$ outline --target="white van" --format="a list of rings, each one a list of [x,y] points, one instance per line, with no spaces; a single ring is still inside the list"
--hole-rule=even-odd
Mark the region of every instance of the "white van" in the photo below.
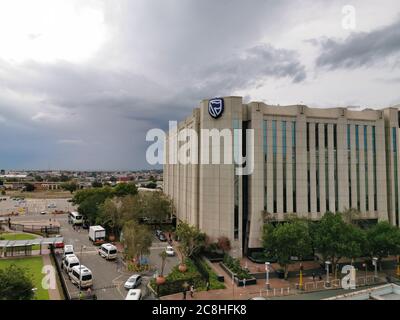
[[[142,295],[141,293],[141,289],[130,289],[128,292],[126,297],[125,300],[140,300]]]
[[[71,212],[70,211],[68,218],[69,223],[73,224],[74,225],[79,225],[83,224],[83,216],[77,212],[75,211]]]
[[[107,260],[117,259],[117,248],[113,245],[108,243],[106,244],[102,244],[99,249],[98,251],[99,255]]]
[[[73,266],[69,274],[69,277],[72,283],[78,286],[78,287],[85,288],[91,287],[93,284],[93,278],[91,270],[86,267],[86,266],[83,265]]]
[[[62,264],[62,268],[64,268],[68,274],[74,266],[79,266],[80,263],[79,260],[76,255],[72,254],[69,254],[63,259]]]
[[[68,255],[74,254],[74,250],[73,245],[65,245],[63,249],[63,259]]]

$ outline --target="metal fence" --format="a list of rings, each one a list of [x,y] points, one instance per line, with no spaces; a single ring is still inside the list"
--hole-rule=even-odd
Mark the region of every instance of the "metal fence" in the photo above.
[[[59,234],[60,232],[60,227],[56,226],[52,226],[34,225],[29,225],[13,223],[9,223],[9,229],[15,231],[19,231],[36,234],[43,235],[48,236],[46,235],[55,234]]]

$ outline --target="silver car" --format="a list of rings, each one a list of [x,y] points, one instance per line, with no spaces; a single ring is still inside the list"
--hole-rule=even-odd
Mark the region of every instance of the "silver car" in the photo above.
[[[133,289],[137,287],[141,284],[142,278],[140,275],[136,274],[134,274],[125,282],[124,287],[127,289]]]

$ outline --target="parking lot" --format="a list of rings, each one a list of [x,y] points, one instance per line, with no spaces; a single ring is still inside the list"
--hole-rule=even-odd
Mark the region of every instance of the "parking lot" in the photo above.
[[[126,280],[134,273],[126,271],[122,263],[120,258],[115,261],[107,261],[98,255],[98,248],[92,244],[88,237],[88,230],[81,229],[76,232],[68,222],[66,214],[58,217],[61,225],[61,233],[64,238],[64,244],[73,244],[75,252],[81,263],[90,269],[93,274],[94,283],[92,292],[96,293],[98,300],[118,300],[125,299],[127,291],[124,287]],[[154,241],[150,251],[149,260],[149,264],[160,271],[161,259],[159,255],[167,246],[167,242],[161,242],[154,236]],[[143,275],[143,281],[140,287],[145,300],[153,298],[147,288],[147,284],[153,276],[155,272],[149,272]],[[167,258],[166,267],[165,265],[164,274],[168,274],[172,267],[179,263],[176,256]],[[70,282],[65,272],[63,272],[68,288],[72,296],[77,296],[79,292],[78,288]]]
[[[99,300],[118,300],[125,299],[127,291],[124,287],[124,282],[134,273],[127,271],[119,258],[118,263],[115,261],[107,261],[99,256],[97,252],[98,248],[92,244],[88,237],[88,230],[82,229],[78,231],[74,230],[68,222],[67,214],[62,214],[54,216],[49,214],[43,215],[31,210],[26,214],[11,218],[12,222],[30,221],[39,223],[49,218],[54,219],[60,223],[60,232],[64,239],[64,244],[73,244],[75,252],[82,264],[89,268],[93,274],[94,284],[92,292],[96,294]],[[143,274],[143,282],[140,287],[144,295],[144,299],[150,299],[154,298],[149,294],[147,287],[148,281],[153,277],[155,273],[160,272],[161,266],[161,259],[159,254],[166,249],[168,243],[159,241],[154,235],[154,239],[151,249],[150,247],[149,263],[156,272],[153,271]],[[73,285],[64,271],[62,273],[71,296],[79,296],[79,290],[77,286]],[[164,270],[164,275],[167,275],[173,267],[179,263],[177,256],[173,257],[168,257],[166,263]],[[59,261],[61,261],[61,252],[58,256]],[[58,204],[59,202],[53,201]]]
[[[56,210],[61,211],[72,211],[76,209],[74,205],[66,199],[26,199],[17,201],[12,198],[8,197],[0,196],[0,198],[5,200],[0,201],[0,216],[9,214],[13,212],[16,213],[28,215],[33,214],[38,214],[41,212],[48,212],[50,213]]]

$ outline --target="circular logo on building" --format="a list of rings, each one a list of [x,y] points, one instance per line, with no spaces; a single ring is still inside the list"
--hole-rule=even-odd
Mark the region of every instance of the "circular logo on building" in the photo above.
[[[211,117],[212,117],[215,119],[219,118],[222,114],[224,110],[224,100],[221,98],[216,98],[209,100],[208,109],[208,111]]]

